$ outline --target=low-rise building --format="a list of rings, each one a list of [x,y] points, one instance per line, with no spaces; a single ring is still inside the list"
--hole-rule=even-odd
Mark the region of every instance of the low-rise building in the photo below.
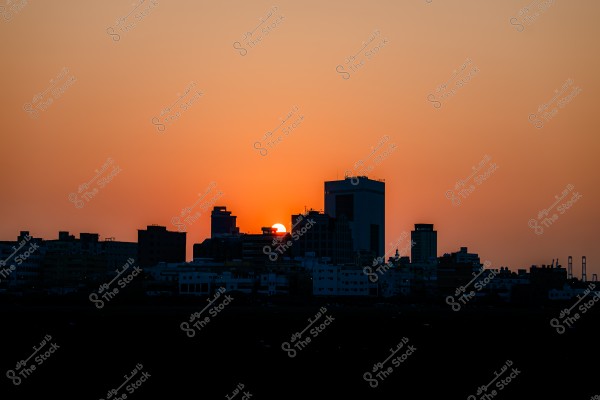
[[[315,266],[312,271],[313,285],[313,295],[320,296],[377,296],[378,292],[378,284],[370,281],[368,277],[364,272],[362,267],[320,264]]]

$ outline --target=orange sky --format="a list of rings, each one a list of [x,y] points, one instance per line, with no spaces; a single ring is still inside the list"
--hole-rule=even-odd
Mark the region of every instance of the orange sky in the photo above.
[[[61,230],[96,233],[119,240],[136,241],[138,229],[154,223],[175,229],[170,220],[195,201],[214,181],[209,199],[219,190],[223,193],[216,203],[234,211],[242,232],[259,232],[260,227],[283,221],[289,229],[290,215],[308,208],[323,209],[323,181],[341,178],[385,136],[397,147],[370,172],[369,177],[386,180],[386,243],[393,242],[416,223],[435,223],[439,255],[466,246],[497,266],[507,265],[514,269],[574,256],[577,276],[582,254],[588,257],[588,274],[600,272],[597,227],[599,220],[598,151],[600,124],[592,95],[600,89],[598,44],[600,3],[591,0],[572,2],[555,1],[536,18],[517,24],[510,22],[528,2],[424,1],[257,2],[146,1],[133,11],[132,1],[98,2],[57,1],[28,3],[19,11],[0,19],[0,34],[3,43],[0,105],[3,112],[1,172],[0,240],[13,240],[22,229],[50,240]],[[528,225],[528,221],[550,205],[569,183],[582,197],[539,236]],[[466,178],[487,154],[498,168],[456,207],[444,194],[459,180]],[[67,199],[110,158],[121,171],[80,209]],[[69,70],[56,87],[65,86],[63,93],[33,120],[22,108],[65,67]],[[574,83],[551,106],[559,111],[538,129],[527,119],[569,79]],[[210,215],[204,213],[187,228],[189,248],[209,235]],[[254,145],[291,113],[291,117],[272,137],[290,131],[263,157]],[[182,96],[174,108],[181,112],[160,133],[151,121]],[[243,44],[245,33],[254,29],[270,11],[275,11],[253,34],[256,45]],[[351,54],[362,67],[348,75],[340,72]],[[441,104],[427,100],[444,81],[448,84]],[[568,102],[556,103],[578,87],[581,91]],[[123,25],[115,27],[117,19],[127,16]]]

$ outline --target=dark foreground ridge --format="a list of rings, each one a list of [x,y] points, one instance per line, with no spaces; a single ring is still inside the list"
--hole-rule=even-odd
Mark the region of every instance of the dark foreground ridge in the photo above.
[[[198,329],[182,329],[182,322],[190,323],[190,315],[207,306],[205,299],[137,304],[115,303],[98,311],[91,303],[49,300],[45,303],[24,301],[0,306],[3,324],[2,378],[0,384],[2,399],[22,399],[43,394],[46,398],[69,399],[108,399],[108,392],[119,387],[137,366],[142,367],[111,399],[184,398],[231,398],[280,399],[336,398],[404,399],[514,399],[532,396],[543,399],[588,399],[597,393],[597,358],[598,310],[592,309],[561,335],[549,323],[561,310],[556,308],[468,306],[457,313],[442,305],[397,305],[387,304],[357,305],[309,301],[305,305],[237,302],[234,293],[226,306],[212,309],[195,320],[210,319]],[[56,350],[17,386],[5,373],[26,357],[41,340],[40,330],[50,336]],[[494,379],[496,372],[503,375],[478,395],[476,391]],[[298,339],[291,338],[306,328],[310,321],[315,321]],[[512,366],[502,372],[508,360]],[[381,369],[376,366],[388,358]],[[227,300],[224,296],[213,305]],[[39,363],[31,359],[27,365]]]

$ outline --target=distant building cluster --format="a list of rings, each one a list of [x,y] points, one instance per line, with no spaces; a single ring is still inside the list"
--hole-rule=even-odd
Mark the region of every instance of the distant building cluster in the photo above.
[[[40,293],[60,295],[86,292],[118,276],[120,267],[133,259],[143,273],[131,293],[149,296],[209,296],[222,286],[229,292],[243,293],[249,296],[311,296],[404,299],[411,301],[428,301],[451,296],[454,302],[463,298],[500,302],[529,302],[571,299],[584,291],[587,279],[585,261],[583,256],[581,280],[573,277],[571,256],[567,270],[553,260],[551,265],[534,266],[514,272],[505,267],[495,268],[481,262],[479,255],[463,247],[451,254],[437,255],[437,232],[432,224],[416,224],[409,237],[405,234],[385,252],[385,183],[361,177],[357,185],[349,177],[339,181],[325,182],[325,212],[311,210],[291,216],[291,232],[281,233],[270,227],[263,227],[260,234],[241,234],[235,216],[223,206],[215,206],[211,215],[211,237],[193,246],[193,261],[186,262],[186,233],[168,231],[165,227],[153,225],[138,231],[138,242],[122,242],[109,238],[101,241],[97,233],[81,233],[78,239],[66,232],[59,232],[58,239],[50,240],[31,237],[28,231],[21,231],[16,241],[0,241],[0,292],[23,295]]]

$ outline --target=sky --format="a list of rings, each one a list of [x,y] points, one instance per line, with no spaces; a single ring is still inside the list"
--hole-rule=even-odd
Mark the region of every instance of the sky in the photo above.
[[[2,109],[0,240],[14,240],[21,229],[46,239],[57,239],[58,231],[91,232],[124,241],[137,241],[137,230],[156,223],[177,231],[187,215],[188,260],[192,258],[192,245],[210,236],[210,209],[214,204],[232,211],[242,232],[258,233],[263,226],[281,223],[290,228],[292,214],[309,208],[323,210],[324,182],[363,173],[386,184],[386,250],[416,223],[433,223],[438,233],[438,255],[466,246],[496,267],[525,268],[573,256],[576,276],[580,274],[581,256],[587,256],[588,274],[600,273],[597,226],[599,221],[599,122],[594,103],[600,84],[600,54],[598,50],[600,3],[592,0],[483,2],[475,0],[333,1],[274,2],[254,1],[91,1],[13,2],[6,6],[0,12]]]

